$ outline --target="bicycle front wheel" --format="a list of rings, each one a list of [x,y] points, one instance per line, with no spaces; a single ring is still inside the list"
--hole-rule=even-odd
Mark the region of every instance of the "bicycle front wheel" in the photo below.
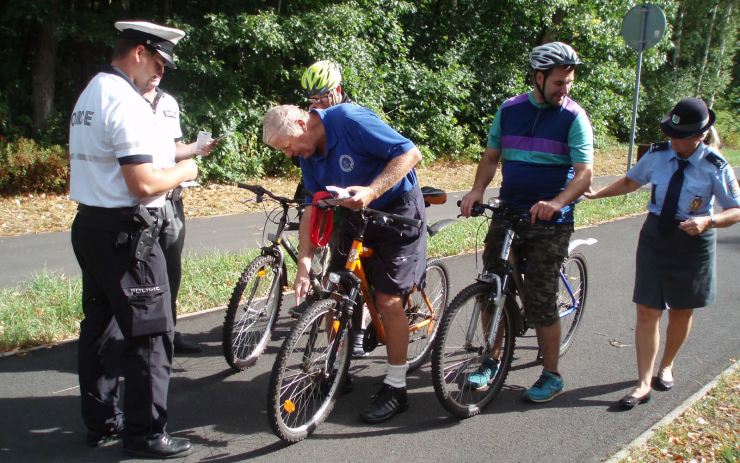
[[[449,273],[444,263],[438,259],[427,261],[424,290],[414,291],[409,297],[406,310],[409,326],[409,342],[407,354],[408,371],[412,371],[422,365],[428,356],[435,342],[443,312],[447,304],[449,288]]]
[[[508,374],[512,362],[515,344],[514,332],[510,313],[512,301],[508,297],[506,307],[497,326],[491,326],[492,303],[489,299],[492,291],[491,285],[483,283],[474,283],[464,289],[455,297],[446,310],[439,331],[439,336],[432,355],[432,374],[435,392],[443,407],[457,417],[466,418],[479,414],[485,406],[489,404],[501,389]],[[470,381],[471,375],[481,373],[484,354],[498,360],[498,367],[490,372],[487,384],[481,385]],[[493,345],[488,345],[487,334],[493,330],[497,333]],[[486,319],[488,324],[484,329],[483,324]]]
[[[253,260],[242,273],[233,291],[224,320],[222,346],[225,359],[234,370],[239,371],[254,365],[268,343],[282,300],[281,276],[282,270],[275,256],[269,255],[262,255]]]
[[[587,269],[585,257],[579,253],[573,253],[567,257],[561,268],[560,282],[557,302],[560,316],[561,330],[561,337],[559,355],[564,355],[571,345],[582,318],[585,307],[587,291]]]
[[[283,440],[292,443],[305,439],[322,423],[332,410],[347,373],[350,358],[347,322],[334,318],[337,301],[330,299],[325,299],[312,304],[293,327],[288,337],[283,343],[272,371],[268,393],[268,410],[271,426],[275,434]]]

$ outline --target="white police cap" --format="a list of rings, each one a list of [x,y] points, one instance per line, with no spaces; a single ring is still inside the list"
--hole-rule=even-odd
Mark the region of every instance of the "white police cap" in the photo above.
[[[185,36],[185,32],[179,29],[167,27],[144,21],[117,21],[114,25],[117,30],[121,31],[119,37],[137,41],[157,51],[165,60],[167,66],[171,68],[176,68],[173,55],[174,46]]]

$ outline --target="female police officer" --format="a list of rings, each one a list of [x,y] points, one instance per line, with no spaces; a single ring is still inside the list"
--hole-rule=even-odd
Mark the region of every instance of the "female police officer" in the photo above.
[[[175,42],[184,35],[182,31],[145,22],[132,22],[123,29],[118,39],[111,63],[92,79],[76,103],[70,125],[70,198],[80,204],[72,228],[72,245],[82,272],[84,318],[81,323],[79,346],[79,376],[83,418],[88,430],[88,445],[96,446],[125,429],[124,448],[128,453],[146,457],[166,457],[184,453],[191,447],[188,439],[170,437],[165,430],[167,418],[167,397],[172,357],[172,319],[165,261],[157,240],[161,224],[157,217],[159,208],[164,204],[164,193],[197,175],[197,165],[191,160],[182,161],[170,169],[155,169],[152,164],[154,153],[153,113],[146,100],[139,95],[139,89],[154,76],[161,75],[165,65],[175,67],[172,55]],[[119,377],[122,373],[126,381],[123,417],[118,404]]]
[[[701,99],[684,98],[661,120],[661,130],[670,137],[670,142],[652,145],[648,153],[621,179],[595,193],[585,195],[591,199],[626,194],[649,182],[653,185],[647,218],[641,230],[637,251],[635,285],[633,299],[637,308],[635,335],[638,373],[638,386],[618,402],[626,410],[650,400],[651,385],[657,390],[669,390],[673,385],[673,363],[677,353],[690,331],[693,309],[711,304],[715,298],[715,228],[729,226],[740,221],[740,190],[732,168],[721,155],[702,142],[716,117]],[[651,378],[660,340],[659,323],[665,308],[669,308],[666,344],[657,377]],[[712,214],[714,199],[724,210],[717,214]]]

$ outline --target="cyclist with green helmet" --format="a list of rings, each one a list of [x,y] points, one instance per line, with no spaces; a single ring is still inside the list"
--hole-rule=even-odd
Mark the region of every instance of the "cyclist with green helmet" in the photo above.
[[[547,402],[563,392],[564,382],[558,371],[560,332],[557,301],[559,268],[568,251],[568,245],[573,229],[575,200],[591,187],[593,156],[593,135],[589,119],[585,111],[568,96],[575,77],[575,66],[582,64],[573,48],[561,42],[552,42],[535,47],[528,56],[534,89],[504,102],[497,112],[489,132],[487,146],[477,169],[473,189],[462,198],[461,215],[470,216],[473,204],[482,201],[485,190],[494,177],[498,164],[502,162],[502,184],[499,197],[508,207],[529,212],[532,220],[519,230],[519,254],[527,260],[527,292],[523,295],[528,321],[535,325],[539,345],[543,353],[543,372],[535,384],[525,392],[524,398],[533,402]],[[493,351],[484,354],[480,370],[466,378],[472,389],[484,389],[495,377],[498,369],[497,350],[494,345]],[[496,255],[502,244],[504,228],[493,221],[486,238],[483,259],[485,269],[497,272],[498,259]]]
[[[352,102],[347,95],[342,89],[341,83],[342,75],[338,65],[332,61],[328,60],[321,60],[308,67],[301,77],[301,86],[310,104],[309,109],[324,109],[342,103],[350,103]]]

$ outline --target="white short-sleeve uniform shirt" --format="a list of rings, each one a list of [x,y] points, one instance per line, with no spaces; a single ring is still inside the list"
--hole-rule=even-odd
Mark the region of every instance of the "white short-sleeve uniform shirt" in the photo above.
[[[131,81],[113,67],[107,67],[104,71],[99,73],[93,78],[77,100],[70,123],[70,199],[86,205],[110,208],[132,206],[142,201],[133,196],[128,189],[121,171],[122,164],[152,163],[156,151],[154,115],[149,104],[138,92]],[[164,203],[164,194],[144,201],[148,207],[161,207]]]
[[[154,112],[157,137],[159,143],[161,143],[161,151],[157,155],[155,162],[155,167],[166,168],[172,167],[176,164],[175,155],[176,141],[182,138],[183,135],[180,124],[180,117],[179,106],[177,102],[172,96],[157,88],[157,95],[152,105]]]

